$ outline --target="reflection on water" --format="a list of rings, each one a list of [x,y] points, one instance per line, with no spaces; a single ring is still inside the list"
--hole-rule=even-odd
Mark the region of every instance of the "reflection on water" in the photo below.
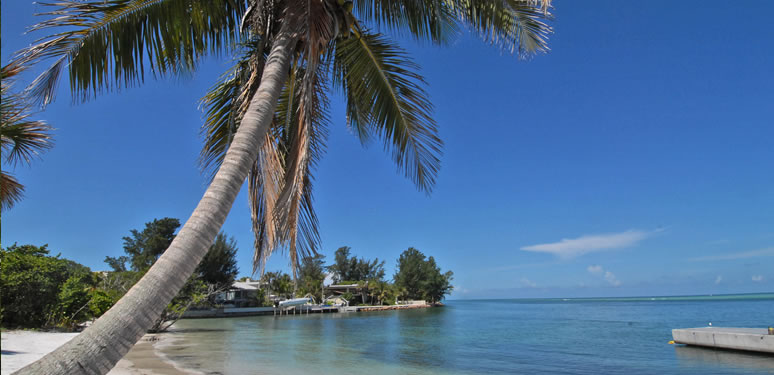
[[[712,364],[735,368],[743,368],[757,370],[766,370],[774,373],[774,354],[757,353],[718,349],[689,346],[683,346],[677,345],[675,348],[675,353],[681,365]]]
[[[722,326],[758,327],[770,324],[774,300],[756,298],[751,300],[697,301],[573,301],[564,303],[555,301],[450,301],[444,308],[343,314],[317,314],[279,317],[267,316],[178,321],[170,338],[159,345],[161,351],[184,367],[212,374],[362,374],[377,375],[408,374],[412,375],[489,374],[675,374],[711,375],[730,374],[774,374],[774,357],[673,346],[668,344],[673,328],[703,326],[709,321]]]

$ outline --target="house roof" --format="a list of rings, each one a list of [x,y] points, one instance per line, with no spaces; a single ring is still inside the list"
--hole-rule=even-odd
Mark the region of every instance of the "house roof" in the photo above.
[[[237,281],[232,284],[232,288],[234,289],[251,290],[255,290],[259,289],[260,282],[241,282]]]

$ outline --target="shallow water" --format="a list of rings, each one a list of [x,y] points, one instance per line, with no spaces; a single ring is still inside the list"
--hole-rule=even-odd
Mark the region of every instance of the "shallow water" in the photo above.
[[[217,319],[180,320],[161,351],[184,367],[214,374],[324,374],[347,373],[390,374],[511,374],[515,373],[592,374],[774,374],[774,356],[668,345],[672,328],[703,327],[712,322],[713,326],[760,327],[774,326],[774,294],[756,295],[678,298],[598,299],[551,299],[450,301],[442,308],[361,313],[318,314],[275,317],[269,316]]]

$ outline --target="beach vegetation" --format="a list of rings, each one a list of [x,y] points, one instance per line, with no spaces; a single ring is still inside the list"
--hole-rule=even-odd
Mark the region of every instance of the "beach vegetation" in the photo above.
[[[424,192],[432,191],[440,165],[441,144],[424,80],[409,55],[394,42],[371,28],[402,32],[437,45],[446,44],[457,30],[465,28],[483,37],[485,42],[524,55],[547,50],[547,0],[495,2],[452,0],[380,2],[376,1],[293,1],[172,0],[151,2],[91,0],[48,4],[47,18],[31,28],[51,33],[16,55],[24,64],[53,60],[27,90],[43,103],[52,101],[60,75],[67,70],[74,98],[85,100],[107,90],[123,88],[143,82],[147,66],[157,77],[194,70],[203,55],[229,51],[239,60],[205,98],[205,145],[202,157],[204,168],[217,171],[194,212],[157,263],[116,306],[81,335],[19,372],[34,373],[107,372],[152,324],[194,272],[222,226],[242,184],[247,178],[255,239],[254,271],[262,269],[275,249],[287,248],[295,277],[300,258],[315,252],[318,244],[317,219],[312,206],[312,172],[322,153],[328,121],[326,93],[335,88],[346,98],[347,124],[363,143],[379,138],[402,173]]]
[[[233,283],[239,271],[237,265],[236,256],[238,248],[236,242],[233,237],[227,237],[226,233],[221,232],[217,236],[212,246],[199,265],[195,273],[201,281],[205,283],[210,290],[221,290],[229,288]]]
[[[180,223],[178,219],[165,217],[161,219],[153,219],[153,221],[145,223],[145,227],[141,232],[133,228],[130,232],[130,236],[123,237],[124,244],[123,246],[124,252],[128,255],[118,258],[127,260],[131,266],[131,270],[135,271],[144,272],[148,270],[169,246],[174,239],[176,230],[180,227]],[[106,257],[106,261],[113,267],[116,260]]]
[[[431,303],[436,303],[441,301],[445,295],[450,293],[453,289],[451,282],[453,278],[453,272],[449,271],[442,273],[432,256],[428,258],[420,251],[412,247],[410,247],[401,254],[398,260],[394,279],[395,285],[403,291],[401,295],[411,299],[423,299]]]
[[[370,260],[349,255],[352,248],[345,246],[337,249],[334,254],[335,263],[326,268],[332,275],[334,283],[339,284],[356,284],[360,282],[371,281],[382,281],[385,275],[384,266],[385,262],[378,259]]]
[[[321,254],[316,254],[316,255],[305,257],[300,262],[298,290],[295,294],[297,296],[312,296],[318,303],[323,300],[323,283],[326,277],[325,256]]]
[[[125,255],[116,257],[107,256],[104,261],[113,271],[104,273],[100,279],[99,299],[95,309],[104,313],[107,303],[111,306],[123,296],[147,271],[163,253],[174,239],[176,231],[180,224],[178,219],[168,217],[147,222],[142,231],[134,229],[130,231],[130,235],[123,238]],[[215,296],[231,287],[238,272],[236,261],[237,245],[235,240],[220,232],[216,237],[208,252],[193,274],[150,327],[148,332],[161,332],[167,330],[190,307],[207,307],[213,305]]]
[[[60,257],[60,255],[51,256],[47,246],[23,245],[15,244],[0,250],[0,301],[2,309],[2,326],[13,328],[43,328],[61,326],[72,328],[70,323],[82,321],[89,317],[90,310],[88,309],[89,293],[96,283],[96,279],[88,268],[75,262]]]
[[[293,281],[291,276],[281,271],[274,272],[265,272],[260,281],[267,287],[270,295],[274,295],[275,298],[284,299],[293,298]]]

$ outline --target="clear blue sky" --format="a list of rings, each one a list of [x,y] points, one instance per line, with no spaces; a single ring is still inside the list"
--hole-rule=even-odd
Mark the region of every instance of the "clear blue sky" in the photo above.
[[[392,274],[398,254],[411,245],[436,258],[442,268],[454,270],[455,298],[659,295],[774,291],[774,32],[770,18],[774,2],[760,0],[735,5],[722,1],[555,1],[555,33],[550,37],[551,52],[524,62],[481,43],[475,36],[463,35],[448,49],[404,42],[423,68],[445,145],[443,164],[435,191],[430,197],[416,191],[411,182],[400,176],[378,142],[365,149],[347,132],[340,98],[332,97],[332,124],[327,153],[316,174],[315,204],[321,222],[322,252],[330,258],[337,247],[348,245],[360,257],[387,259],[388,274]],[[197,167],[202,113],[197,107],[199,98],[229,64],[229,58],[212,58],[194,76],[156,81],[73,106],[64,81],[57,101],[38,116],[56,127],[56,146],[30,167],[16,168],[16,175],[27,187],[26,198],[2,216],[3,247],[13,243],[49,244],[52,250],[95,269],[105,269],[103,257],[122,255],[122,237],[150,220],[166,216],[187,219],[207,185]],[[2,6],[2,61],[38,36],[22,34],[40,8],[23,1],[3,1]],[[243,275],[251,273],[252,236],[245,194],[240,194],[223,229],[239,242],[239,265]],[[269,262],[269,269],[288,269],[286,256],[278,254]]]

